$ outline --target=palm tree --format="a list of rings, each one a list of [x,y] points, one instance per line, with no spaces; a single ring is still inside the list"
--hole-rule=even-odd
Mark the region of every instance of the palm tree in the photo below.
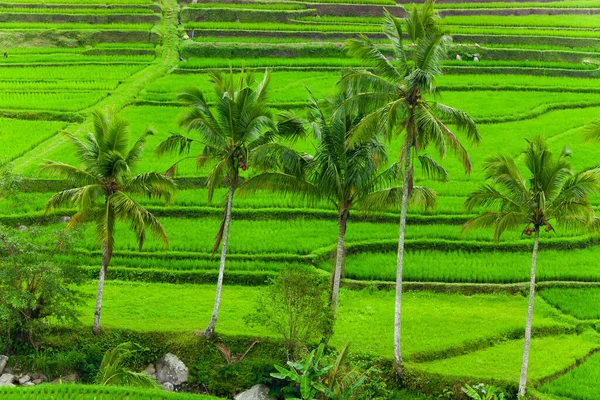
[[[587,226],[595,221],[593,209],[589,201],[589,195],[600,192],[600,169],[589,170],[574,174],[568,160],[570,152],[566,147],[556,158],[549,150],[543,139],[536,137],[528,143],[523,155],[528,174],[527,181],[522,175],[513,157],[505,155],[496,155],[487,160],[484,167],[486,177],[490,182],[471,194],[464,204],[469,211],[477,207],[496,208],[498,211],[487,211],[464,224],[465,231],[477,228],[494,228],[494,239],[498,241],[505,230],[524,226],[524,235],[534,235],[528,309],[526,324],[523,359],[519,387],[519,393],[522,397],[525,393],[534,301],[536,267],[540,230],[543,226],[546,232],[554,231],[553,224],[570,227]]]
[[[215,188],[222,184],[229,186],[223,218],[212,249],[214,255],[221,244],[221,255],[214,308],[210,322],[203,335],[210,338],[214,332],[219,311],[231,219],[233,197],[240,183],[240,171],[247,171],[254,152],[261,146],[272,142],[279,137],[294,138],[303,132],[302,124],[287,112],[274,116],[267,104],[267,90],[271,72],[267,70],[262,81],[253,89],[254,81],[252,75],[242,72],[237,80],[233,73],[227,78],[219,73],[209,74],[214,88],[216,100],[213,113],[201,90],[192,87],[179,94],[179,99],[188,105],[187,111],[183,114],[179,124],[190,132],[195,131],[199,136],[198,140],[181,134],[172,134],[159,145],[155,152],[160,155],[173,152],[189,154],[194,143],[203,147],[200,154],[185,157],[173,165],[166,173],[174,175],[177,164],[187,158],[194,158],[200,167],[212,161],[213,165],[207,178],[208,202],[212,201]]]
[[[442,72],[442,61],[446,56],[446,47],[451,38],[436,28],[432,2],[429,2],[422,13],[415,9],[408,13],[405,24],[414,45],[411,51],[406,50],[402,41],[402,21],[386,12],[382,27],[392,46],[394,57],[390,60],[365,36],[347,41],[345,46],[349,55],[359,58],[373,70],[354,70],[344,75],[341,81],[342,85],[351,88],[353,95],[346,103],[360,109],[369,111],[353,130],[350,144],[355,145],[383,132],[388,139],[397,136],[401,137],[400,161],[402,165],[403,185],[397,265],[394,334],[394,355],[397,373],[402,377],[401,332],[401,311],[402,279],[407,203],[413,187],[414,160],[418,159],[426,175],[432,178],[448,178],[445,169],[431,157],[421,153],[431,144],[436,148],[441,159],[445,156],[447,147],[451,148],[461,161],[467,174],[471,169],[470,160],[466,150],[447,124],[455,125],[474,143],[479,143],[480,136],[473,120],[464,112],[429,99],[437,93],[435,80]]]
[[[349,95],[342,90],[338,95],[319,103],[309,90],[310,107],[308,121],[317,143],[315,156],[302,153],[293,154],[292,149],[265,149],[256,155],[266,153],[275,160],[281,153],[286,155],[277,162],[269,161],[266,165],[270,166],[277,165],[281,170],[277,172],[266,172],[255,176],[245,181],[242,187],[244,192],[266,189],[285,191],[293,191],[306,197],[312,202],[324,200],[336,209],[338,216],[339,232],[336,250],[335,265],[332,276],[331,305],[335,316],[337,310],[341,277],[344,263],[345,237],[350,211],[356,207],[371,211],[395,206],[400,203],[402,187],[388,187],[397,177],[399,167],[395,163],[389,166],[385,146],[376,135],[368,140],[352,147],[347,144],[353,128],[361,118],[349,108],[339,112]],[[416,187],[410,199],[415,202],[421,202],[427,207],[432,205],[433,194],[425,188]],[[258,164],[263,166],[268,158],[264,156]],[[289,171],[290,164],[299,166]],[[382,171],[382,166],[388,167]]]
[[[100,317],[105,276],[113,254],[115,225],[117,221],[126,221],[136,235],[139,248],[142,248],[146,235],[146,228],[167,247],[168,242],[166,234],[155,216],[137,202],[135,197],[161,198],[170,203],[175,191],[175,185],[171,179],[161,174],[153,173],[131,174],[142,156],[147,137],[154,134],[151,130],[146,130],[128,151],[130,134],[128,122],[118,117],[113,111],[94,111],[93,116],[93,130],[82,141],[73,134],[65,132],[65,136],[74,146],[81,165],[79,168],[62,162],[46,161],[41,168],[52,175],[66,179],[74,188],[57,192],[48,202],[45,208],[48,212],[58,208],[74,206],[79,210],[72,218],[67,228],[86,222],[94,221],[96,228],[96,238],[102,245],[102,265],[100,270],[95,310],[93,330],[95,334],[100,333]]]

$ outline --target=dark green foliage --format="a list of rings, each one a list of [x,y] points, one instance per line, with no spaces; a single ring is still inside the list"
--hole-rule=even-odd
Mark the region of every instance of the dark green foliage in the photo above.
[[[329,305],[329,289],[325,279],[321,276],[313,273],[309,269],[299,268],[287,268],[271,281],[271,285],[257,298],[256,312],[248,316],[247,321],[250,325],[256,324],[263,325],[282,338],[289,356],[294,357],[302,347],[309,343],[314,343],[327,337],[331,332],[331,325],[332,317]]]
[[[33,343],[45,329],[49,318],[76,324],[78,320],[73,307],[81,302],[81,295],[68,285],[81,282],[82,278],[80,271],[69,264],[56,263],[52,260],[54,255],[69,249],[71,238],[63,232],[55,232],[50,235],[41,235],[38,229],[34,227],[25,228],[25,232],[18,232],[0,225],[0,327],[4,335],[4,344],[9,350],[27,341]]]

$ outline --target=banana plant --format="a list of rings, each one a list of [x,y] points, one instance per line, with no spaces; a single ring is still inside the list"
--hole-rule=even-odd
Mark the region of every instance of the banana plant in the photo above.
[[[497,387],[490,385],[486,385],[482,383],[477,385],[471,386],[467,384],[461,390],[468,395],[471,399],[476,400],[505,400],[505,395]]]
[[[348,349],[348,345],[345,346],[333,364],[323,365],[324,361],[324,346],[322,343],[317,349],[312,351],[304,361],[295,362],[291,360],[287,362],[289,369],[276,365],[274,367],[280,372],[276,373],[271,373],[271,377],[287,381],[299,387],[300,398],[290,398],[297,400],[331,399],[342,400],[353,399],[356,391],[362,384],[365,378],[364,376],[358,377],[351,383],[347,384],[348,379],[346,379],[339,373],[342,365],[345,361]],[[346,378],[354,376],[353,370],[344,376]]]

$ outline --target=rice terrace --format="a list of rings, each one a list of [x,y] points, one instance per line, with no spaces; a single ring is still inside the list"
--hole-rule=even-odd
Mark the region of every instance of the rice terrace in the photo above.
[[[600,0],[317,0],[0,0],[0,399],[199,399],[365,399],[600,400]]]

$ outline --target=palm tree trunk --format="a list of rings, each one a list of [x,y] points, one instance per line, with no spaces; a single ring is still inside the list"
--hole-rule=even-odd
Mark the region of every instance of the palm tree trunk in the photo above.
[[[102,264],[99,277],[94,317],[93,333],[97,335],[101,332],[100,321],[102,303],[104,284],[107,269],[111,259],[112,255],[112,247],[105,240],[103,244],[102,260]]]
[[[402,288],[403,282],[402,278],[406,220],[408,201],[410,177],[410,168],[411,164],[410,155],[410,147],[407,142],[406,148],[404,174],[402,200],[401,208],[400,227],[398,246],[396,282],[395,310],[394,331],[394,355],[396,370],[399,377],[402,378],[402,372],[401,335],[401,308]]]
[[[332,307],[334,316],[335,317],[337,309],[339,297],[340,284],[341,278],[341,272],[343,264],[345,250],[344,246],[345,236],[348,216],[348,212],[345,208],[339,216],[339,234],[337,246],[336,261],[334,272],[333,281],[332,297],[331,302]]]
[[[520,397],[525,395],[527,375],[528,363],[530,346],[532,325],[532,321],[534,305],[535,286],[536,278],[535,279],[536,272],[537,256],[539,240],[539,227],[535,227],[535,234],[532,258],[532,263],[530,279],[530,289],[528,305],[528,311],[526,323],[523,357],[519,387],[519,393]]]
[[[220,263],[214,307],[210,323],[204,332],[204,337],[211,338],[214,332],[218,316],[220,304],[224,273],[227,251],[229,230],[231,219],[232,202],[235,190],[235,184],[230,187],[226,205],[225,218],[223,233],[221,254]]]

